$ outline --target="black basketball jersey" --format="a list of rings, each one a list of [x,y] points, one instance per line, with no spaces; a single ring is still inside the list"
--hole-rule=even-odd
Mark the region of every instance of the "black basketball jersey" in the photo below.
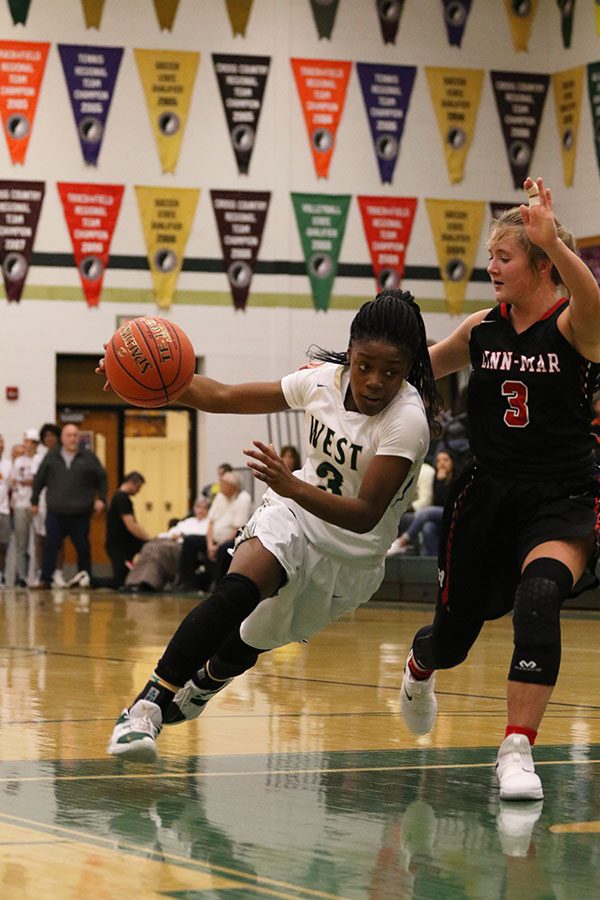
[[[510,305],[501,304],[490,311],[483,321],[472,329],[470,341],[471,374],[468,393],[468,406],[471,448],[476,459],[485,467],[515,477],[530,477],[538,479],[584,477],[594,470],[594,438],[591,432],[591,400],[600,371],[600,365],[584,359],[562,335],[557,326],[557,318],[569,302],[564,297],[540,319],[519,335],[515,332],[509,316]]]

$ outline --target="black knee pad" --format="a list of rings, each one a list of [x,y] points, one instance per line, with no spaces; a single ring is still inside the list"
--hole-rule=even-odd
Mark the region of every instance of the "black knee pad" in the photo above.
[[[209,660],[210,675],[217,679],[222,680],[241,674],[254,666],[258,659],[259,650],[243,642],[239,629],[230,634],[221,645],[216,653]]]
[[[561,646],[560,629],[560,610],[572,587],[572,576],[570,570],[561,562],[548,558],[540,558],[530,563],[524,571],[515,595],[513,622],[514,636],[514,651],[509,674],[509,680],[541,684],[550,686],[556,684],[560,663]]]
[[[482,621],[474,621],[456,618],[445,611],[437,611],[433,625],[424,627],[418,631],[413,642],[413,654],[418,664],[427,669],[447,669],[455,667],[465,660],[473,643],[482,627]]]

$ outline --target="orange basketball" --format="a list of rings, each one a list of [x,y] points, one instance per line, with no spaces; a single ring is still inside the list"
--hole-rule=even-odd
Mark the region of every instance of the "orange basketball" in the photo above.
[[[191,342],[183,330],[173,322],[164,318],[147,316],[136,318],[122,325],[112,336],[105,350],[105,373],[111,388],[126,402],[135,406],[151,408],[163,406],[176,400],[184,391],[192,379],[196,364],[195,352]]]

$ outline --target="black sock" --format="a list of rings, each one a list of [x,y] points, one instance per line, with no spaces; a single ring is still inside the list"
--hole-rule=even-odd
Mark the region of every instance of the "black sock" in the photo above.
[[[145,686],[135,699],[134,703],[141,699],[149,701],[154,703],[160,707],[164,719],[167,707],[174,697],[174,692],[158,682],[152,679],[147,682]]]
[[[218,584],[212,593],[189,613],[175,632],[156,668],[156,674],[164,681],[171,684],[184,684],[217,650],[225,639],[232,631],[236,631],[243,620],[254,610],[260,601],[260,591],[252,579],[237,573],[228,573]]]

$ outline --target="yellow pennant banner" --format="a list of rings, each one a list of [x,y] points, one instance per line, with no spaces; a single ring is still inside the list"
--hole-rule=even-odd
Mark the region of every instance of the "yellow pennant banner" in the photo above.
[[[538,0],[523,0],[523,2],[515,2],[515,0],[504,0],[504,4],[509,21],[513,43],[513,45],[516,51],[527,51],[529,38],[533,21],[537,12]]]
[[[245,37],[248,22],[253,2],[253,0],[226,0],[227,11],[229,16],[234,37],[238,35]]]
[[[448,172],[451,183],[457,183],[463,181],[465,160],[472,142],[485,71],[477,69],[464,69],[425,67],[430,91],[443,144]]]
[[[443,280],[447,307],[450,314],[458,314],[462,312],[467,285],[471,276],[481,231],[486,204],[482,201],[464,201],[425,199],[436,247],[440,272]]]
[[[193,88],[200,57],[198,52],[134,49],[135,57],[143,87],[150,119],[163,172],[175,172],[188,115]]]
[[[168,309],[171,305],[178,277],[182,267],[185,250],[200,193],[200,189],[187,189],[135,186],[139,210],[145,237],[156,302],[161,309]]]
[[[171,31],[173,26],[174,20],[178,10],[180,0],[153,0],[156,14],[161,30],[166,30]]]
[[[552,78],[558,129],[560,138],[564,180],[566,186],[572,186],[573,182],[583,90],[584,72],[584,67],[580,66],[573,69],[555,73]]]
[[[596,30],[599,37],[600,35],[600,0],[595,0],[595,12]]]
[[[82,4],[86,28],[94,28],[99,29],[101,21],[105,0],[82,0]]]

